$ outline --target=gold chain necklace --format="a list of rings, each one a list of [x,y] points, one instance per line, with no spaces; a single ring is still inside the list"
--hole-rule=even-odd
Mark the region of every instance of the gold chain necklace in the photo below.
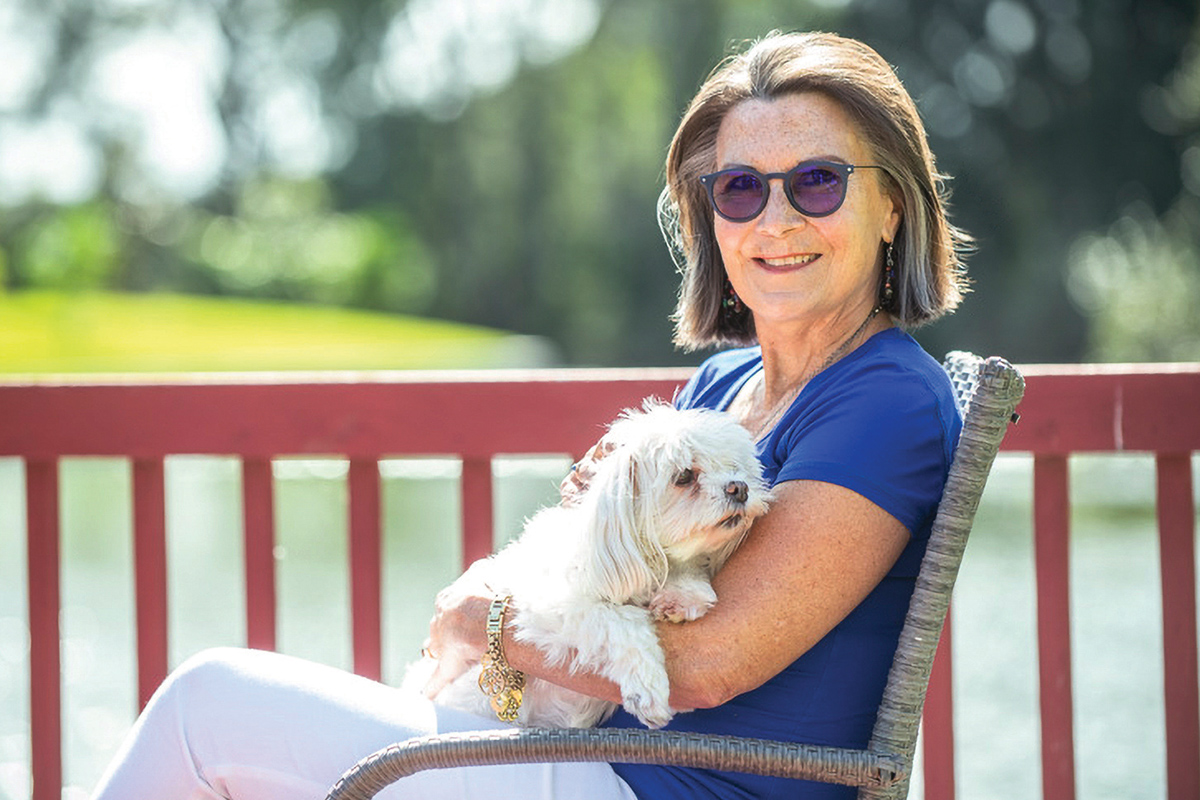
[[[818,374],[822,372],[846,354],[850,346],[878,313],[882,310],[882,306],[876,305],[858,328],[815,369],[805,374],[802,378],[795,382],[786,394],[772,406],[770,416],[753,432],[753,439],[756,441],[776,424],[807,383]],[[763,374],[763,385],[765,394],[765,374]]]

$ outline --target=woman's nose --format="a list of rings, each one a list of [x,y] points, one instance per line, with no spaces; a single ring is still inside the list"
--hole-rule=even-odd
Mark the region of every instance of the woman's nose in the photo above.
[[[748,497],[748,485],[744,482],[735,480],[728,483],[725,488],[725,492],[730,499],[738,503],[744,503]]]
[[[804,216],[797,211],[788,198],[785,192],[782,179],[774,178],[769,181],[769,188],[766,205],[756,221],[759,227],[769,232],[775,232],[796,227],[804,222]]]

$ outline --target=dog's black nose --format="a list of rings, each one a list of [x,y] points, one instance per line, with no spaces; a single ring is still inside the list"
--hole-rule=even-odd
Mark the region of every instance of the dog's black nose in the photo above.
[[[730,481],[725,488],[726,493],[732,501],[743,503],[748,499],[748,487],[746,483],[742,481]]]

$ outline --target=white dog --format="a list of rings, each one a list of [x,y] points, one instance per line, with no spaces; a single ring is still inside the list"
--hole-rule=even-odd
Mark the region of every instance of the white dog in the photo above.
[[[610,428],[603,441],[610,451],[594,464],[595,470],[578,502],[543,509],[528,521],[520,537],[492,557],[476,562],[446,592],[467,588],[484,593],[511,594],[510,617],[516,640],[535,644],[551,662],[601,674],[619,684],[625,708],[651,727],[663,727],[675,713],[668,704],[669,687],[655,620],[686,621],[701,617],[717,600],[709,580],[737,546],[755,518],[766,512],[769,495],[749,432],[723,412],[679,409],[649,401],[641,411],[626,411]],[[521,726],[590,727],[608,718],[616,706],[530,677],[517,721]],[[491,716],[489,701],[478,686],[479,665],[475,664],[437,695],[436,702]],[[421,689],[434,670],[428,657],[411,669],[405,686]]]

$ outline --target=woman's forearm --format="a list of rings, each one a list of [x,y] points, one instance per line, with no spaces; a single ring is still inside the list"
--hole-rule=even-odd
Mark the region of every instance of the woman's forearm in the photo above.
[[[491,598],[465,593],[460,594],[444,593],[439,597],[440,607],[435,617],[428,646],[441,659],[452,650],[455,657],[438,666],[446,668],[436,674],[431,687],[433,695],[458,676],[460,668],[455,666],[478,661],[487,647],[486,622]],[[703,653],[708,648],[677,643],[681,627],[698,625],[702,621],[682,623],[658,622],[659,638],[663,645],[671,691],[670,702],[673,709],[689,709],[707,706],[713,687],[724,685],[719,677],[712,674],[702,675],[698,665],[710,665],[714,658]],[[516,640],[511,620],[504,628],[503,645],[505,660],[515,669],[583,694],[612,702],[622,702],[620,689],[615,682],[589,670],[571,668],[571,659],[558,663],[551,663],[545,654],[532,643]],[[708,637],[700,635],[688,640],[704,643]]]
[[[588,696],[619,703],[622,699],[620,689],[615,682],[588,670],[572,670],[569,663],[554,664],[548,663],[546,656],[532,643],[516,641],[511,627],[506,627],[504,639],[504,649],[506,658],[511,666],[524,672],[529,676],[540,678]]]

